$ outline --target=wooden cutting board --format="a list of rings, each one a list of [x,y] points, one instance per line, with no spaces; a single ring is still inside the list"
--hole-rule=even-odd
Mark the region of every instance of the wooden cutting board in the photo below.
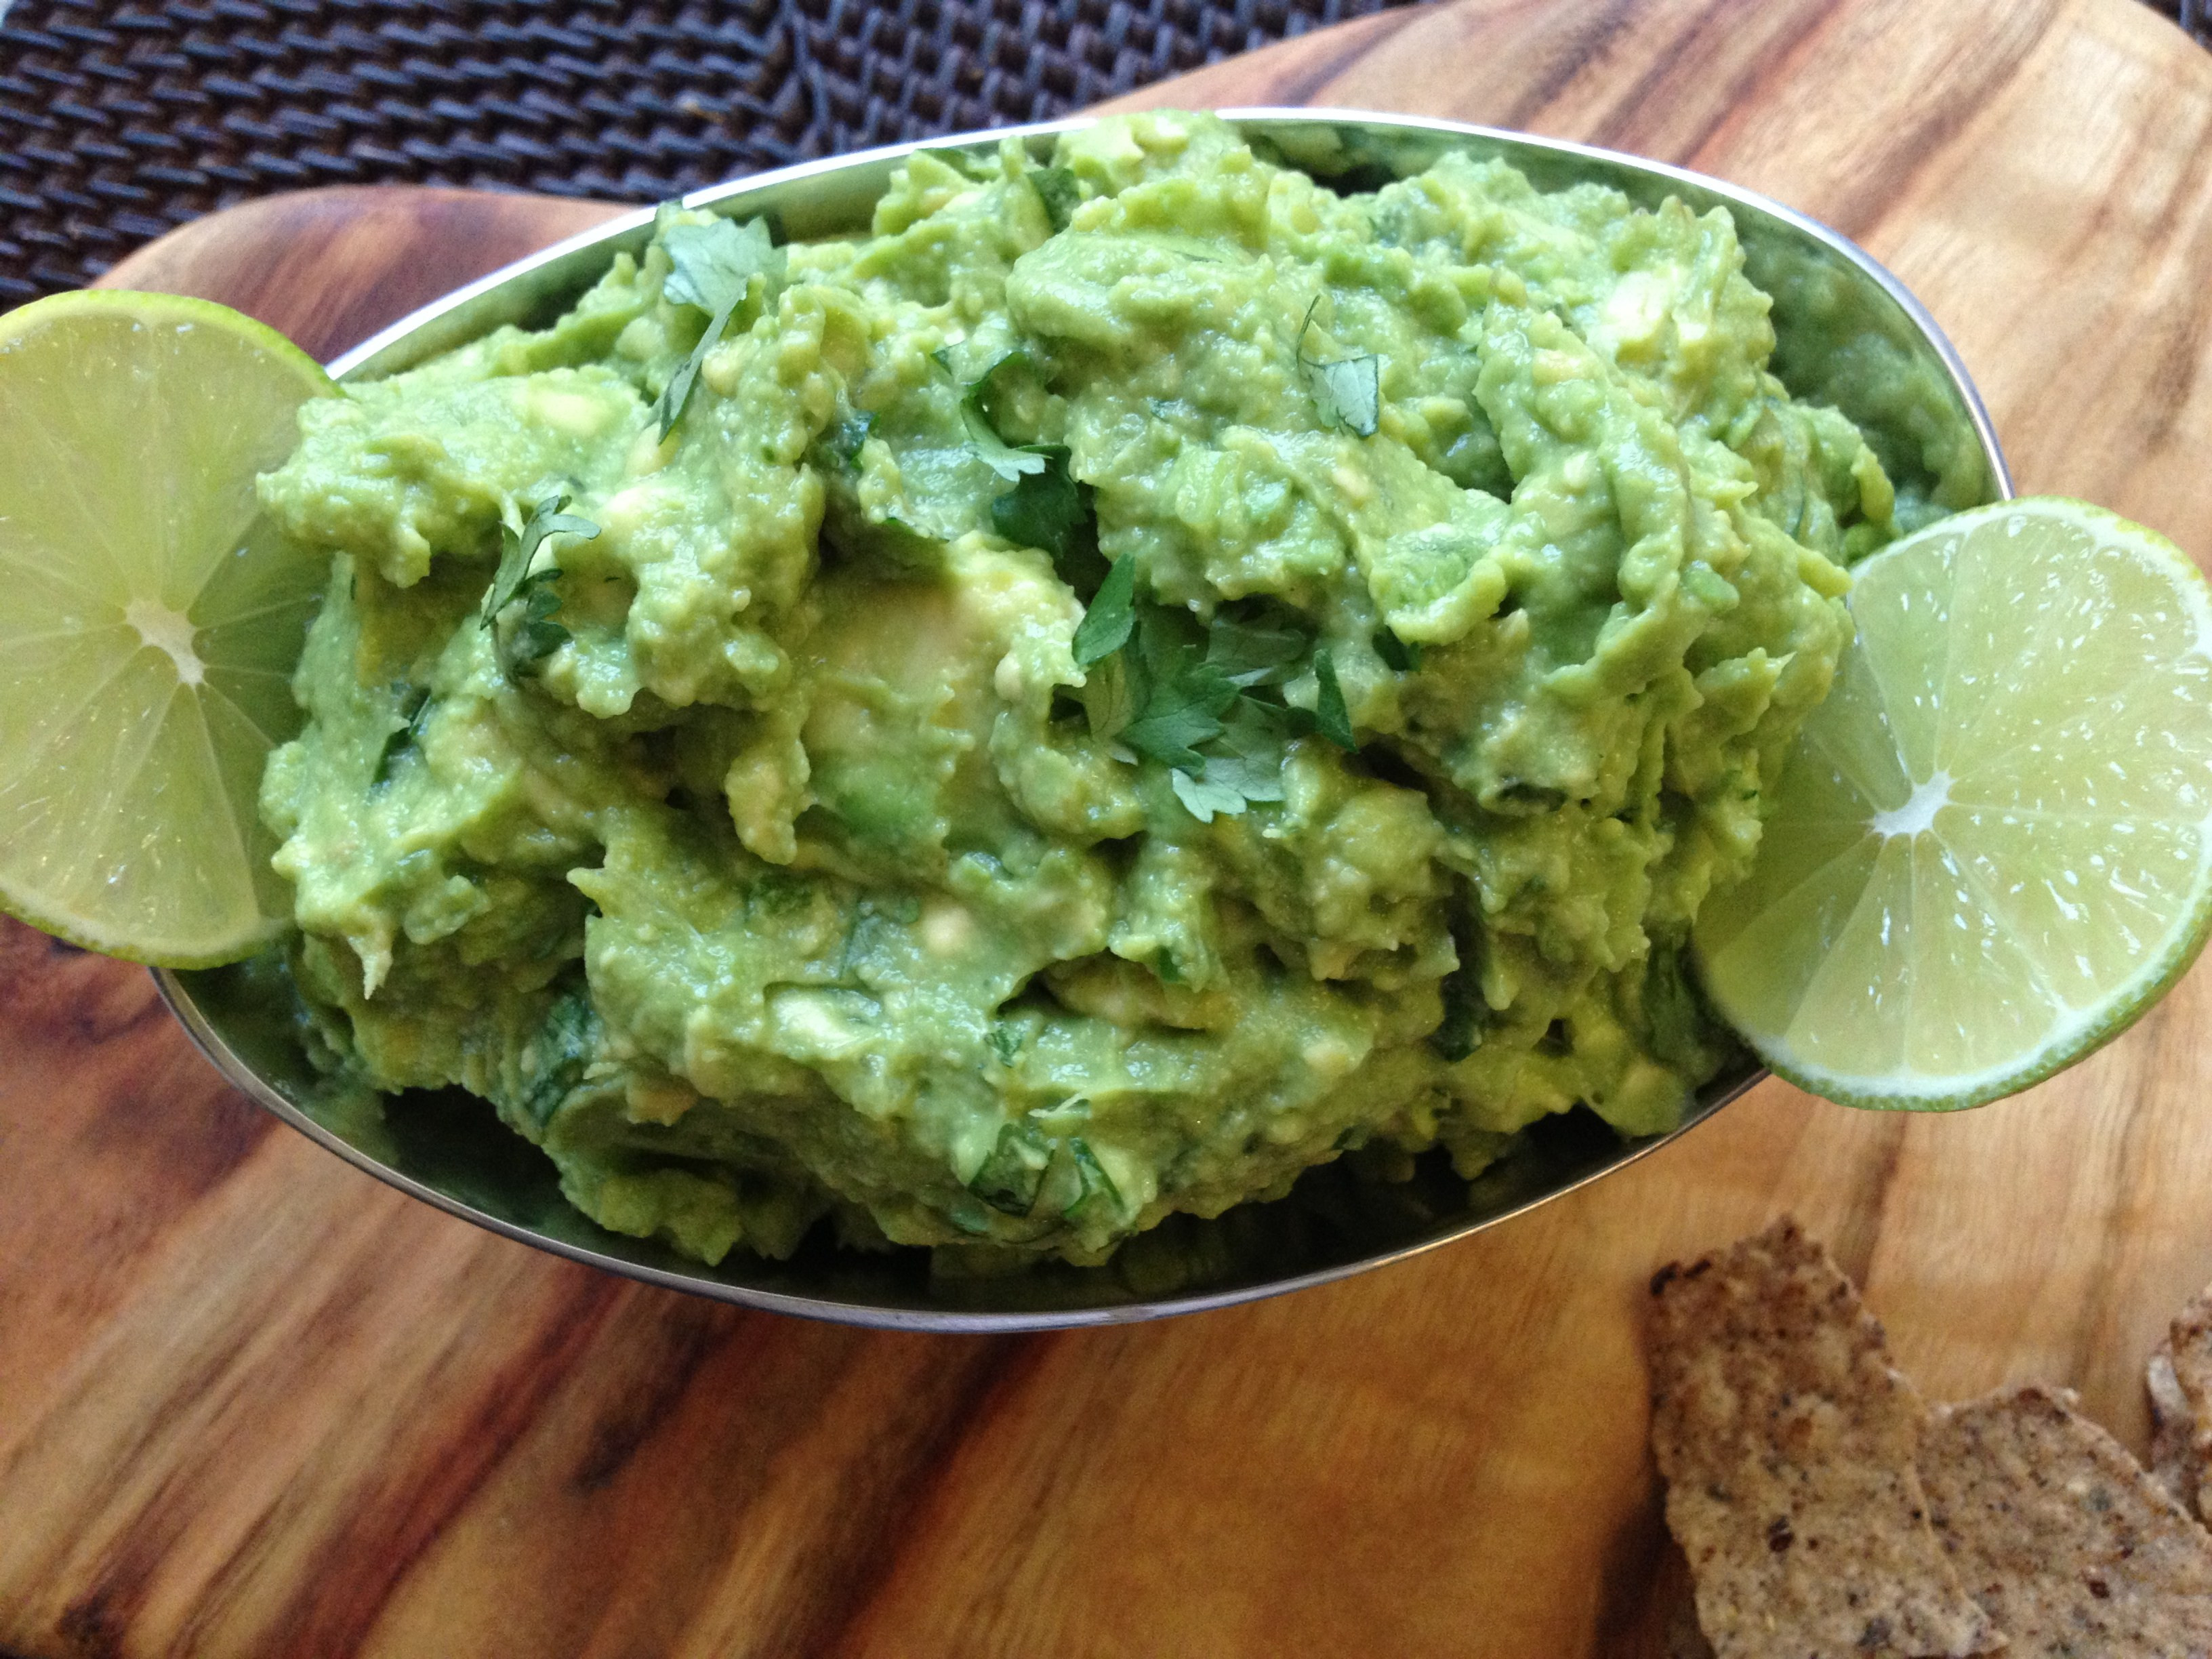
[[[2201,970],[2123,1042],[2026,1097],[1954,1120],[1854,1115],[1771,1083],[1661,1155],[1520,1222],[1378,1274],[1248,1308],[1127,1329],[991,1340],[871,1334],[747,1313],[599,1275],[486,1235],[400,1197],[273,1123],[221,1084],[161,1009],[144,974],[0,929],[0,1644],[21,1655],[483,1656],[1648,1655],[1680,1589],[1646,1450],[1639,1305],[1655,1267],[1796,1210],[1863,1280],[1905,1364],[1939,1398],[2034,1377],[2065,1384],[2138,1449],[2146,1439],[2140,1364],[2174,1307],[2212,1275],[2212,974]],[[1950,331],[1985,392],[2023,489],[2087,495],[2212,554],[2212,58],[2133,0],[1469,0],[1373,18],[1201,72],[1145,102],[1334,104],[1456,116],[1587,139],[1686,164],[1767,191],[1838,225],[1901,272]],[[125,264],[114,281],[206,294],[254,311],[325,356],[432,295],[611,210],[528,198],[349,190],[280,199],[192,225]]]

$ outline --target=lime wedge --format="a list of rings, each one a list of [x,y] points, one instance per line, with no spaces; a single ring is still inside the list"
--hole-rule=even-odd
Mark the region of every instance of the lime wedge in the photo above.
[[[1858,630],[1831,695],[1808,721],[1790,758],[1750,876],[1705,906],[1694,939],[1710,997],[1773,1070],[1808,1091],[1850,1105],[1936,1109],[1972,1106],[2035,1084],[2118,1034],[2176,981],[2197,957],[2212,920],[2212,594],[2190,558],[2157,534],[2080,501],[2031,498],[1944,520],[1860,565],[1850,602]]]
[[[264,757],[297,726],[289,680],[327,564],[281,541],[260,519],[253,479],[289,453],[299,404],[331,389],[314,362],[267,326],[208,301],[151,294],[84,292],[52,296],[0,316],[0,908],[88,949],[165,965],[198,966],[240,957],[274,934],[289,906],[254,807]]]

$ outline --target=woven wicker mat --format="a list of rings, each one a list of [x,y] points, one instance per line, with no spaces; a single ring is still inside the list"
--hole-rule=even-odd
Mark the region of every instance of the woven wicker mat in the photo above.
[[[190,218],[257,194],[327,183],[433,182],[647,201],[790,161],[902,139],[1048,117],[1309,28],[1409,0],[902,0],[872,6],[851,0],[0,0],[0,308],[88,281],[134,246]],[[2149,0],[2203,40],[2212,35],[2212,0]]]
[[[137,245],[208,210],[283,189],[339,183],[421,182],[512,188],[644,202],[787,161],[894,141],[1050,117],[1231,54],[1407,0],[1008,0],[866,5],[838,0],[17,0],[0,3],[0,307],[88,282]]]

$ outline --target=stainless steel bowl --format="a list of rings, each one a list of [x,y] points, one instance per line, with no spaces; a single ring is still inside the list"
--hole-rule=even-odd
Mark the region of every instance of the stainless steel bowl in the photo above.
[[[1209,1223],[1177,1216],[1097,1269],[1049,1267],[999,1279],[933,1279],[924,1251],[855,1255],[814,1240],[785,1263],[737,1253],[714,1269],[599,1228],[564,1202],[549,1161],[465,1095],[400,1097],[375,1114],[328,1095],[300,1047],[285,981],[265,963],[156,975],[164,996],[198,1044],[233,1083],[278,1117],[359,1168],[442,1210],[517,1240],[635,1279],[757,1308],[859,1324],[953,1331],[1000,1331],[1128,1322],[1220,1306],[1340,1279],[1489,1227],[1635,1160],[1673,1136],[1626,1141],[1583,1111],[1540,1123],[1518,1153],[1469,1184],[1431,1158],[1403,1186],[1361,1185],[1332,1165],[1308,1173],[1289,1199],[1241,1206]],[[1732,211],[1752,279],[1775,299],[1777,371],[1798,395],[1837,403],[1864,428],[1895,477],[1951,477],[1954,507],[2010,496],[2010,480],[1986,415],[1958,356],[1932,319],[1893,276],[1844,237],[1781,205],[1725,183],[1610,151],[1460,124],[1342,112],[1256,109],[1223,112],[1257,143],[1314,174],[1359,189],[1421,170],[1451,149],[1511,162],[1543,190],[1601,182],[1650,207],[1673,195],[1700,211],[1718,204]],[[407,368],[506,323],[544,324],[597,279],[615,252],[643,247],[654,216],[649,208],[623,216],[471,284],[385,330],[329,365],[338,379],[370,379]],[[848,234],[863,228],[894,167],[916,149],[984,147],[1016,136],[1042,155],[1082,118],[878,150],[785,169],[693,193],[685,203],[744,217],[767,215],[786,240]],[[1854,404],[1851,377],[1830,375],[1832,365],[1869,352],[1918,376],[1934,392],[1908,410]],[[1679,1134],[1749,1088],[1764,1074],[1747,1066],[1705,1089]]]

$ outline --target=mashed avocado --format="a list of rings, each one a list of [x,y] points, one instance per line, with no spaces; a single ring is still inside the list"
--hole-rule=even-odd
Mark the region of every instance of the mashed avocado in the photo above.
[[[1214,1214],[1355,1148],[1382,1159],[1442,1146],[1472,1176],[1534,1120],[1584,1103],[1627,1134],[1663,1131],[1734,1050],[1685,981],[1688,924],[1708,890],[1745,871],[1780,758],[1848,640],[1845,565],[1896,533],[1892,487],[1843,416],[1796,402],[1766,368],[1775,338],[1724,212],[1642,211],[1595,186],[1540,195],[1509,167],[1455,157],[1372,194],[1339,195],[1197,115],[1145,115],[1066,137],[1048,167],[1010,143],[988,162],[921,153],[894,178],[865,240],[772,248],[765,229],[674,210],[550,330],[504,330],[416,369],[305,405],[297,453],[260,488],[288,533],[332,554],[334,576],[295,678],[307,728],[270,759],[261,798],[297,899],[294,976],[339,1064],[380,1091],[464,1087],[550,1157],[583,1212],[710,1262],[738,1246],[780,1255],[826,1217],[848,1243],[975,1246],[1093,1261],[1174,1211]]]

